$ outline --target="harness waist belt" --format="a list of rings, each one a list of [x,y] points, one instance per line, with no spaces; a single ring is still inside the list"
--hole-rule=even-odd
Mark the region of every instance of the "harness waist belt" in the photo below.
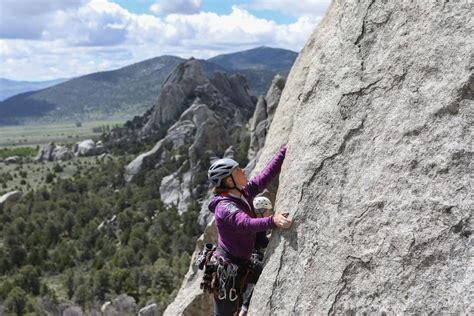
[[[216,250],[225,257],[225,258],[230,260],[231,262],[240,266],[243,266],[247,264],[249,260],[234,256],[220,246],[217,246]]]

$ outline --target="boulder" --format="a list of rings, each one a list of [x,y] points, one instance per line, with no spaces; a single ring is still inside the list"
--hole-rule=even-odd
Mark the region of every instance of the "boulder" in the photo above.
[[[50,315],[62,315],[62,314],[66,307],[65,307],[63,303],[57,301],[45,296],[46,297],[43,297],[37,298],[35,308],[35,313],[41,315],[45,314]],[[2,315],[1,311],[0,315]]]
[[[121,294],[112,301],[112,306],[122,315],[131,313],[134,314],[137,312],[137,306],[134,298],[125,294]]]
[[[301,52],[289,76],[256,168],[260,170],[280,145],[287,143],[289,148],[282,169],[275,209],[289,211],[294,223],[290,230],[274,233],[267,252],[268,258],[252,299],[249,314],[267,315],[350,314],[472,314],[472,295],[468,289],[472,287],[472,212],[474,205],[472,191],[473,79],[472,4],[460,2],[351,1],[334,0],[326,15]]]
[[[12,191],[10,192],[5,194],[0,197],[0,209],[9,203],[13,203],[19,200],[22,196],[22,192],[20,191]]]
[[[103,154],[105,150],[103,142],[100,140],[98,141],[97,141],[95,150],[95,152],[96,150],[95,155],[99,155]]]
[[[129,296],[126,294],[122,294],[117,297],[111,301],[108,301],[103,304],[100,309],[103,315],[108,316],[133,315],[137,312],[137,306],[134,298]]]
[[[34,161],[38,162],[41,161],[48,161],[69,160],[74,158],[74,154],[70,149],[65,146],[56,146],[54,142],[52,142],[45,146],[44,148],[40,149],[36,157],[35,157]]]
[[[61,160],[61,161],[70,160],[74,158],[74,153],[68,148],[64,146],[57,146],[54,151],[52,155],[52,160],[56,161]]]
[[[34,160],[35,161],[53,161],[53,153],[56,147],[54,142],[52,142],[45,146],[45,147],[40,149],[37,155]]]
[[[63,311],[62,316],[80,316],[84,315],[84,314],[82,310],[79,306],[72,306],[67,308]]]
[[[3,161],[4,163],[9,164],[19,163],[21,161],[21,157],[19,156],[12,156],[5,158]]]
[[[178,204],[181,191],[181,184],[176,173],[167,176],[163,178],[160,187],[160,198],[163,203],[168,204]]]
[[[95,143],[92,139],[88,139],[81,142],[77,143],[74,150],[77,156],[93,156],[97,154],[96,144]]]
[[[131,181],[134,177],[138,173],[146,168],[153,168],[156,160],[160,157],[164,150],[164,146],[165,142],[164,140],[160,140],[150,151],[143,153],[138,156],[131,162],[126,166],[125,171],[125,181]]]

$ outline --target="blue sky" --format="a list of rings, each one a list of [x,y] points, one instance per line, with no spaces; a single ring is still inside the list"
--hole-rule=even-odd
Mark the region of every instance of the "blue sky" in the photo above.
[[[232,6],[250,6],[254,2],[250,0],[242,1],[220,0],[207,0],[202,2],[202,11],[209,12],[213,12],[221,15],[232,13]],[[275,10],[261,9],[260,10],[250,9],[250,12],[257,17],[274,21],[280,24],[286,24],[293,23],[298,19],[293,15]],[[150,11],[150,7],[157,1],[153,0],[116,0],[115,2],[123,7],[128,9],[131,12],[139,14],[148,14]]]
[[[219,54],[243,50],[261,46],[279,47],[299,51],[324,15],[330,0],[245,0],[241,1],[227,0],[36,0],[0,0],[0,77],[16,80],[27,80],[34,81],[73,77],[94,72],[119,68],[133,63],[165,54],[184,57],[208,58]]]

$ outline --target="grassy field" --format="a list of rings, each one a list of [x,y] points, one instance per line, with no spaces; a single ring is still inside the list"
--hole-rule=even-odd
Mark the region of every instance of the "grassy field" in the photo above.
[[[52,182],[59,178],[69,178],[78,172],[84,172],[88,169],[92,168],[97,165],[97,157],[76,157],[72,160],[66,161],[48,162],[12,164],[6,164],[0,161],[0,177],[4,177],[5,179],[0,179],[0,196],[3,194],[13,190],[17,190],[26,192],[30,189],[34,189]],[[5,182],[6,174],[8,174],[12,177]],[[50,179],[46,179],[50,173]]]
[[[116,125],[120,125],[124,123],[124,121],[92,121],[90,122],[83,122],[82,126],[78,126],[74,123],[70,123],[46,125],[32,125],[8,126],[0,127],[0,148],[4,147],[25,146],[43,146],[52,141],[60,144],[63,143],[74,143],[82,140],[99,136],[102,133],[94,130],[104,126],[108,126],[111,128]]]

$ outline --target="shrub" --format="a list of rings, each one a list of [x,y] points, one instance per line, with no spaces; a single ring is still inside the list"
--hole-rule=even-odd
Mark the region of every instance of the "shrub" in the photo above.
[[[63,167],[59,164],[55,164],[53,168],[53,171],[56,173],[62,172],[64,171]]]
[[[48,173],[46,176],[46,180],[45,178],[46,183],[51,183],[54,179],[56,176],[56,175],[52,173]]]

